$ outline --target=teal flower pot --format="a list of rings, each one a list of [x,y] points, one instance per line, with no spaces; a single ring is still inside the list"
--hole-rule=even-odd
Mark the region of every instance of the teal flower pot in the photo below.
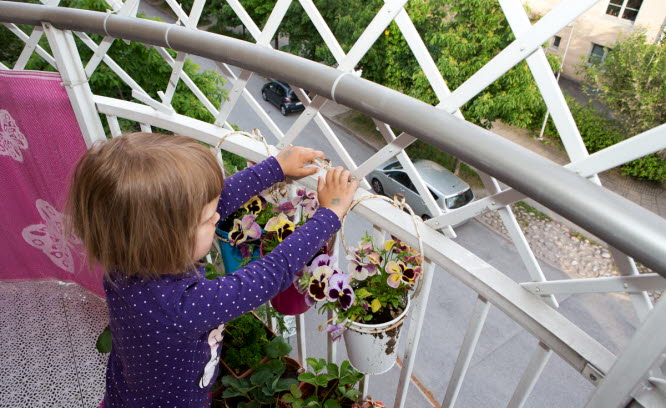
[[[239,269],[243,258],[239,248],[231,245],[228,241],[228,232],[220,229],[216,227],[216,233],[225,270],[225,273],[230,274]],[[256,245],[252,255],[254,259],[259,258],[260,254],[259,245]]]

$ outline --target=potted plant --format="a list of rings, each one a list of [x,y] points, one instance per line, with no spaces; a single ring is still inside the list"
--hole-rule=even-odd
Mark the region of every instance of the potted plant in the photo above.
[[[221,366],[231,375],[239,379],[249,376],[257,365],[268,360],[264,347],[277,337],[271,330],[267,328],[263,321],[254,313],[247,313],[231,321],[225,325],[225,331],[220,359]]]
[[[295,360],[287,357],[292,347],[286,343],[282,337],[276,337],[262,347],[268,359],[258,365],[249,377],[241,378],[231,375],[223,376],[218,383],[219,387],[213,394],[214,406],[218,406],[246,408],[258,408],[264,406],[274,406],[280,395],[299,383],[296,378],[303,369]]]
[[[298,379],[302,383],[297,387],[292,385],[289,392],[284,394],[281,399],[283,406],[295,408],[309,407],[314,408],[351,408],[355,402],[359,400],[360,391],[354,387],[365,376],[353,368],[347,360],[343,361],[339,366],[334,363],[328,363],[323,359],[308,358],[307,362],[312,370],[299,375]]]
[[[352,405],[352,408],[386,408],[382,401],[377,401],[370,399],[372,398],[367,398],[366,400],[356,403]]]
[[[396,353],[400,330],[409,310],[409,293],[414,287],[421,272],[422,257],[417,251],[395,238],[386,241],[377,246],[367,234],[356,247],[347,249],[349,264],[347,273],[338,270],[322,256],[315,260],[309,272],[309,278],[301,283],[308,285],[308,294],[316,301],[321,302],[320,311],[333,310],[337,316],[334,322],[326,329],[336,341],[343,333],[350,361],[355,368],[366,374],[380,374],[390,369],[396,361]]]
[[[279,183],[247,201],[244,205],[224,220],[219,221],[216,229],[216,233],[220,250],[226,273],[231,273],[260,256],[260,250],[261,238],[266,232],[265,228],[268,223],[270,228],[279,219],[285,219],[291,222],[290,218],[295,214],[295,209],[291,201],[285,201],[287,194],[286,183]],[[291,233],[294,229],[292,223]],[[283,218],[279,218],[281,213]]]

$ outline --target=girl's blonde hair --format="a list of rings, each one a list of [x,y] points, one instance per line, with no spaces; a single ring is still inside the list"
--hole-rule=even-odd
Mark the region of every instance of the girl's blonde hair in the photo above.
[[[75,170],[67,203],[71,231],[83,241],[91,261],[98,260],[108,272],[117,271],[126,275],[151,276],[180,273],[192,267],[196,230],[201,221],[202,211],[205,205],[219,197],[224,182],[219,164],[207,147],[187,137],[152,133],[131,133],[94,145],[79,161]]]

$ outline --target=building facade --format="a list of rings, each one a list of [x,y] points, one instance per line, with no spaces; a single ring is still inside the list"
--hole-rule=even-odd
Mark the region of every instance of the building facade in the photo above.
[[[660,40],[664,34],[664,29],[666,21],[666,0],[600,0],[600,1],[553,37],[548,44],[547,52],[563,56],[563,76],[580,81],[581,77],[577,72],[580,64],[601,62],[617,40],[637,30],[645,30],[648,41],[652,43]],[[522,0],[523,4],[536,14],[544,15],[559,4],[560,0]]]

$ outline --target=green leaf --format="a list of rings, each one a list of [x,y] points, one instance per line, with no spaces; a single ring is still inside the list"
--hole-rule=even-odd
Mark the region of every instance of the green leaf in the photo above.
[[[355,293],[356,297],[359,299],[364,299],[371,295],[371,294],[368,290],[364,288],[361,288],[355,291]]]
[[[321,358],[322,359],[307,358],[306,360],[307,362],[312,368],[315,373],[317,373],[323,370],[326,365],[327,364],[325,359]]]
[[[250,376],[250,382],[254,385],[263,385],[272,380],[274,376],[274,373],[268,370],[262,370],[254,373]]]
[[[293,385],[290,387],[290,391],[292,395],[296,398],[301,398],[302,396],[302,392],[298,387],[297,385]]]
[[[315,374],[310,372],[306,372],[299,375],[298,378],[299,381],[308,383],[312,385],[315,385]]]
[[[331,376],[338,377],[339,375],[339,367],[334,363],[328,363],[326,367],[328,374],[333,375]]]
[[[292,403],[297,399],[291,394],[287,393],[287,394],[282,395],[281,399],[282,401],[283,402],[288,404]]]
[[[286,356],[291,352],[292,348],[289,344],[286,343],[283,337],[279,336],[273,339],[263,347],[265,351],[269,358],[276,359]]]
[[[370,306],[373,313],[376,313],[382,306],[382,305],[379,299],[375,298],[371,303]]]
[[[324,408],[341,408],[341,407],[338,401],[336,400],[327,400],[324,404]]]
[[[319,386],[324,387],[328,385],[329,381],[336,378],[337,377],[329,374],[320,374],[315,377],[315,385]]]
[[[96,343],[96,347],[99,353],[110,353],[112,346],[112,337],[109,325],[107,325],[100,335],[99,335]]]

